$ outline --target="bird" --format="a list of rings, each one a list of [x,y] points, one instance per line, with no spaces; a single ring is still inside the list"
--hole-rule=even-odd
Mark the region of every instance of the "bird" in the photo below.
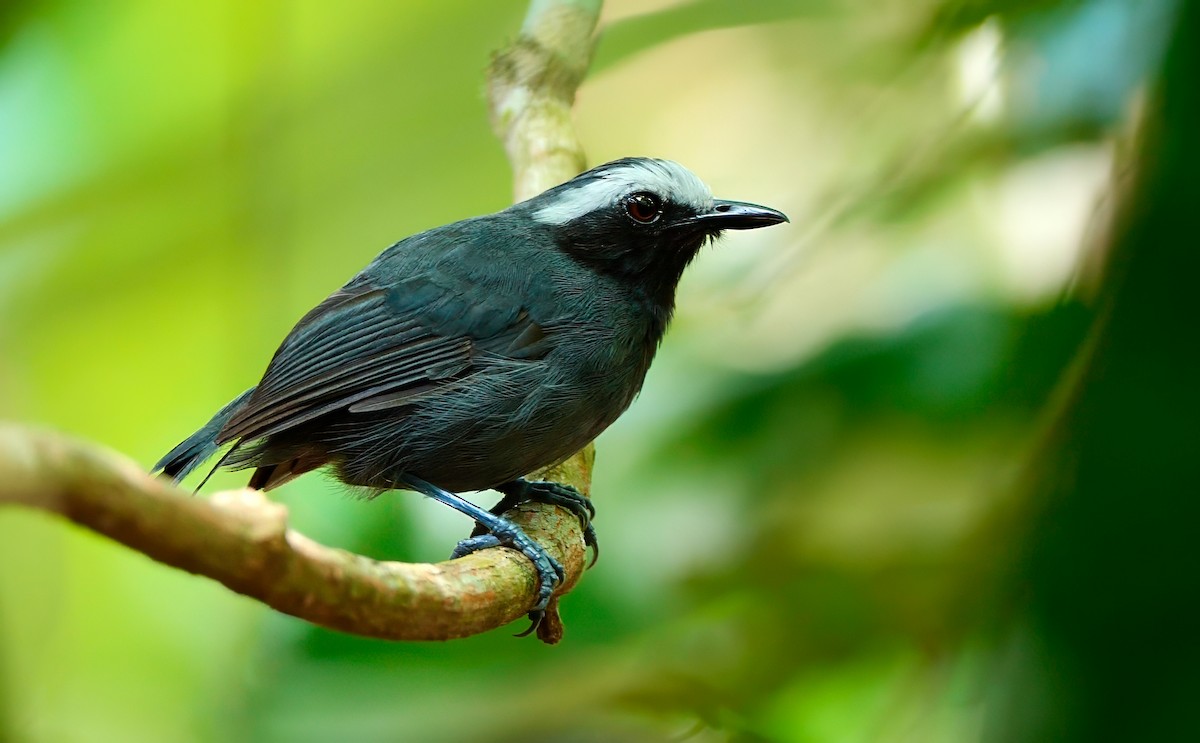
[[[231,446],[212,469],[254,469],[248,486],[268,491],[316,468],[328,468],[336,479],[374,494],[393,489],[416,491],[457,510],[476,521],[476,534],[457,545],[452,557],[499,545],[515,548],[533,563],[540,581],[527,635],[540,623],[553,592],[565,577],[560,563],[503,514],[513,505],[532,500],[561,506],[579,518],[587,546],[597,549],[590,501],[568,485],[524,479],[524,475],[562,461],[592,441],[627,409],[640,389],[673,314],[678,280],[702,247],[726,231],[759,228],[789,221],[781,211],[751,203],[718,199],[697,175],[672,160],[632,157],[607,162],[502,211],[437,227],[397,241],[299,320],[274,353],[260,381],[220,409],[206,424],[167,453],[151,470],[177,483],[227,444]],[[504,497],[494,508],[484,509],[458,493],[494,489]]]

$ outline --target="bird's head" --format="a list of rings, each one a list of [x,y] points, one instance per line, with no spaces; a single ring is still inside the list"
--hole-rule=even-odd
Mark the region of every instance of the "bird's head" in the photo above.
[[[782,212],[750,203],[715,199],[707,186],[693,173],[674,161],[645,158],[627,158],[600,165],[519,205],[533,221],[551,228],[557,248],[600,272],[629,282],[657,301],[670,306],[679,277],[703,244],[728,229],[752,229],[789,221]]]

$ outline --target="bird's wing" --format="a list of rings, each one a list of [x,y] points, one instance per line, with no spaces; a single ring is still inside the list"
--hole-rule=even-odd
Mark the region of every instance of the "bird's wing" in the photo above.
[[[382,287],[360,276],[307,314],[283,342],[253,394],[221,430],[217,442],[255,439],[275,434],[340,409],[360,414],[399,406],[474,372],[480,353],[497,353],[516,359],[533,359],[542,356],[549,345],[543,329],[511,298],[468,298],[473,293],[435,276],[414,277],[394,286]]]

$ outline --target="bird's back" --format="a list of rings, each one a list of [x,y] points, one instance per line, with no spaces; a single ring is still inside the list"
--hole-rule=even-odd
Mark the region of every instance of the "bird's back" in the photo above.
[[[560,252],[545,249],[545,236],[532,233],[536,225],[512,229],[483,217],[456,223],[405,240],[384,252],[355,278],[298,323],[274,357],[258,389],[221,433],[225,440],[241,439],[243,446],[229,460],[235,465],[276,469],[257,482],[265,487],[329,462],[346,483],[376,488],[394,487],[401,472],[411,472],[450,490],[484,489],[561,460],[586,444],[623,412],[640,387],[658,339],[653,323],[621,284],[587,269]]]

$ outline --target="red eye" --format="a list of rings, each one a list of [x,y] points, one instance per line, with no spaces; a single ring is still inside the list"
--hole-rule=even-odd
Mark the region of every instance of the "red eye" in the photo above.
[[[630,195],[625,202],[625,208],[630,217],[637,222],[644,224],[648,224],[657,220],[662,215],[662,204],[660,199],[653,194],[643,192]]]

